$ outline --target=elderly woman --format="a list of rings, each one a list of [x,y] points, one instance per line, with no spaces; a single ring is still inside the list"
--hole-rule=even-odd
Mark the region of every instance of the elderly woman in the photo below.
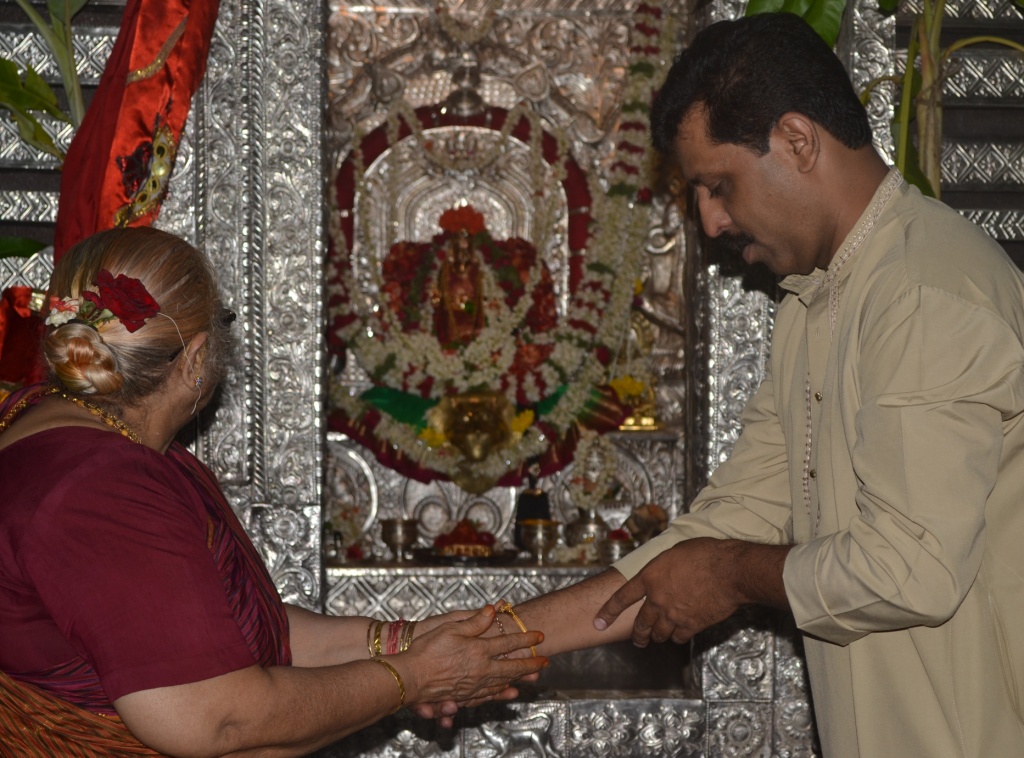
[[[322,616],[284,604],[211,473],[173,439],[206,403],[224,372],[230,316],[222,307],[207,259],[183,240],[149,228],[101,232],[68,251],[53,274],[44,350],[52,382],[13,394],[0,409],[0,741],[18,755],[302,755],[366,726],[406,705],[447,722],[458,706],[516,696],[509,682],[534,677],[546,659],[507,655],[540,644],[540,633],[489,635],[494,607],[425,620],[418,625]]]

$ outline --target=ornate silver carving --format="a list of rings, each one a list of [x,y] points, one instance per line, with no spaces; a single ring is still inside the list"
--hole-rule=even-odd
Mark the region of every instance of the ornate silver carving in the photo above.
[[[480,756],[491,755],[503,758],[522,755],[562,758],[569,756],[567,733],[568,709],[565,703],[551,702],[511,703],[509,709],[515,717],[506,720],[485,722],[474,728],[462,730],[462,749],[464,755]]]
[[[319,115],[322,108],[318,73],[324,20],[317,6],[235,0],[221,4],[203,87],[195,102],[193,140],[195,166],[196,242],[211,254],[243,335],[241,370],[227,380],[217,414],[198,442],[198,453],[218,470],[234,507],[239,511],[285,598],[313,608],[319,603],[320,589],[320,517],[321,450],[319,369],[322,339],[320,272],[324,247],[320,213],[323,169],[320,151]],[[172,194],[192,176],[187,170],[172,179]]]
[[[43,290],[47,288],[53,269],[53,249],[48,247],[26,258],[14,257],[0,257],[0,293],[5,288],[13,286],[27,286]]]
[[[878,3],[873,0],[857,0],[849,6],[843,21],[843,26],[837,46],[837,53],[845,63],[856,91],[862,92],[870,82],[892,74],[895,69],[895,19],[879,12]],[[883,84],[875,89],[867,105],[868,114],[876,145],[883,155],[892,156],[895,149],[889,127],[894,113],[894,86]]]
[[[945,14],[951,18],[980,20],[1006,20],[1020,22],[1020,13],[1013,0],[951,0],[945,4]],[[908,15],[914,13],[920,13],[921,7],[919,0],[908,0],[900,5],[900,15]]]
[[[23,25],[7,27],[0,34],[0,54],[21,64],[31,65],[49,84],[59,83],[61,79],[55,62],[42,38],[27,19]],[[99,81],[115,40],[117,30],[97,28],[79,28],[75,26],[73,43],[77,69],[81,84],[85,86],[95,86]]]
[[[944,142],[942,152],[942,181],[944,186],[950,184],[982,184],[986,182],[1005,185],[1024,185],[1024,141],[1005,143],[956,143]]]
[[[392,619],[400,617],[414,619],[467,607],[479,607],[503,598],[515,603],[576,583],[598,569],[589,567],[555,567],[542,569],[518,566],[514,568],[407,567],[371,566],[331,567],[326,568],[329,588],[326,599],[327,612],[342,615],[366,615]]]
[[[1004,99],[1024,100],[1024,56],[1004,48],[965,48],[955,54],[953,66],[943,88],[943,100],[948,104],[957,100]],[[903,52],[899,57],[902,63],[906,56]]]
[[[386,558],[390,553],[380,540],[379,520],[385,518],[416,518],[420,523],[419,546],[429,546],[434,538],[458,520],[468,518],[495,535],[500,547],[511,548],[516,489],[495,488],[480,495],[471,495],[449,482],[422,483],[400,477],[380,466],[366,450],[340,433],[329,432],[326,450],[325,517],[339,530],[338,519],[343,513],[344,544],[362,543],[373,557]],[[612,528],[620,527],[632,508],[647,503],[658,503],[673,517],[682,504],[679,486],[681,455],[676,432],[612,432],[616,453],[614,479],[621,488],[616,502],[600,504],[600,514]],[[571,464],[564,471],[541,481],[551,500],[553,518],[567,524],[577,517],[577,507],[568,495],[566,483],[575,473]]]
[[[768,341],[774,313],[774,303],[761,292],[745,290],[741,277],[720,277],[718,266],[710,266],[709,271],[708,312],[709,343],[708,347],[709,367],[708,389],[710,404],[710,444],[708,452],[708,470],[712,471],[727,458],[740,431],[740,415],[747,401],[761,382],[768,349]]]
[[[33,191],[22,191],[0,190],[0,216],[8,221],[54,223],[57,215],[58,196],[57,192]]]
[[[438,219],[446,209],[468,203],[485,215],[490,234],[496,239],[518,237],[528,240],[547,239],[544,261],[553,278],[559,314],[566,313],[568,297],[567,198],[553,177],[551,169],[545,162],[544,193],[548,204],[553,204],[550,229],[536,230],[532,212],[536,191],[530,169],[533,160],[531,146],[511,136],[502,144],[499,131],[482,127],[440,127],[423,130],[423,142],[431,147],[427,151],[413,135],[384,151],[365,171],[367,200],[356,210],[356,229],[369,231],[369,240],[357,233],[353,249],[353,273],[369,306],[380,301],[377,271],[391,244],[397,240],[428,241],[439,232]],[[445,157],[444,164],[433,158],[437,154]]]
[[[744,703],[740,704],[708,704],[709,740],[709,754],[716,756],[725,756],[729,758],[744,756],[762,756],[766,758],[771,755],[771,706],[763,703]]]
[[[1024,241],[1024,213],[1016,211],[968,210],[963,210],[963,215],[986,230],[994,239],[1010,241]]]
[[[54,156],[42,153],[21,141],[16,124],[10,120],[5,118],[0,121],[0,168],[9,169],[21,169],[58,168],[58,159]],[[45,132],[53,139],[58,148],[66,152],[72,135],[72,126],[45,118],[41,123]]]

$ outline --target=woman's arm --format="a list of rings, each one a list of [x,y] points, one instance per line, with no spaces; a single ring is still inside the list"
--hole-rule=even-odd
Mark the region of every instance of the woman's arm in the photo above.
[[[350,616],[331,616],[314,612],[289,604],[285,604],[289,625],[289,638],[292,655],[292,665],[298,667],[318,667],[344,664],[352,661],[369,659],[370,655],[366,642],[366,629],[374,620],[368,617]]]
[[[325,667],[252,667],[195,683],[135,692],[117,699],[114,705],[128,727],[139,740],[158,751],[186,758],[212,758],[222,756],[301,756],[363,728],[394,711],[398,706],[451,701],[469,705],[486,699],[515,697],[509,683],[536,672],[548,664],[545,657],[506,659],[501,656],[541,643],[544,636],[536,632],[481,638],[492,622],[495,610],[489,605],[466,620],[448,622],[421,636],[407,652],[386,657],[402,681],[404,700],[397,680],[389,669],[372,659]],[[313,626],[319,621],[305,617],[300,623]]]
[[[369,617],[351,616],[334,616],[313,612],[294,605],[285,604],[289,622],[289,633],[292,656],[292,665],[300,667],[329,666],[367,659],[371,656],[366,638],[368,627],[380,620]],[[413,631],[413,639],[417,639],[446,622],[464,620],[474,615],[474,610],[458,610],[417,621]],[[386,644],[389,626],[385,624],[382,642]]]

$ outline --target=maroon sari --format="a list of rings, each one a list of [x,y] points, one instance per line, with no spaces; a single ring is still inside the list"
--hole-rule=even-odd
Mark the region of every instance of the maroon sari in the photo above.
[[[0,743],[21,756],[133,756],[158,754],[138,742],[107,703],[97,673],[86,660],[72,661],[44,672],[0,674]],[[263,667],[291,664],[286,610],[260,557],[232,511],[211,471],[176,442],[165,455],[193,484],[207,511],[206,548],[214,560],[230,610],[255,661]],[[22,411],[43,397],[49,388],[37,385],[15,392],[0,405],[0,435]]]

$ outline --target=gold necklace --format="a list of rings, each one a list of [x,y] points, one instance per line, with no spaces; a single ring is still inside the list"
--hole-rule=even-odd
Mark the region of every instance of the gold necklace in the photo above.
[[[50,391],[54,394],[59,394],[63,399],[81,407],[100,419],[106,425],[116,430],[123,436],[138,444],[143,444],[139,435],[123,421],[101,407],[77,397],[69,395],[55,387]]]

